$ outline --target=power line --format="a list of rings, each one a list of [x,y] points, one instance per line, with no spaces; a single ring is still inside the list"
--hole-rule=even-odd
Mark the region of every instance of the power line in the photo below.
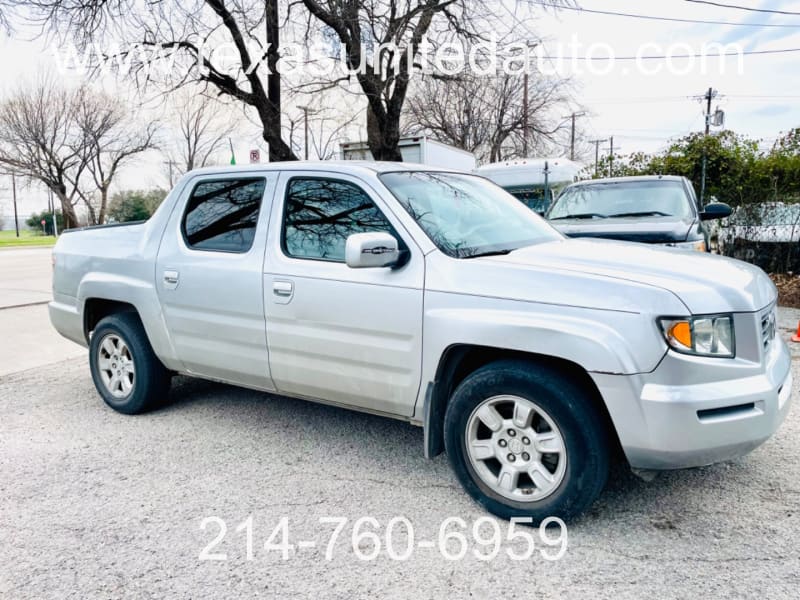
[[[799,12],[786,11],[770,9],[760,9],[742,6],[738,5],[734,5],[711,1],[712,0],[685,0],[688,2],[715,6],[723,8],[727,8],[752,12],[763,13],[778,14],[785,15],[800,16]]]
[[[582,99],[589,104],[601,104],[611,105],[618,104],[622,105],[633,104],[683,102],[690,96],[666,96],[658,97],[654,96],[652,97],[628,97],[586,98]],[[772,100],[793,99],[800,99],[800,95],[747,95],[725,94],[720,96],[722,99],[728,99],[746,101]]]
[[[614,56],[600,57],[590,56],[580,57],[564,56],[558,57],[564,60],[582,60],[597,61],[620,60],[643,60],[674,59],[699,58],[704,55],[698,54],[687,54],[677,55],[669,55],[622,56]],[[745,56],[770,55],[800,52],[800,48],[790,48],[786,49],[755,51],[729,52],[710,55],[707,58],[712,58],[736,56]]]
[[[727,94],[722,97],[727,98],[752,99],[800,99],[800,95],[731,95]]]
[[[685,54],[683,55],[674,55],[670,56],[660,55],[612,57],[600,57],[588,56],[580,58],[568,56],[561,56],[560,59],[565,60],[588,60],[592,61],[613,60],[655,60],[668,58],[674,59],[697,58],[702,55],[694,54]],[[800,48],[785,49],[756,51],[729,52],[713,55],[713,57],[743,56],[767,55],[800,52]],[[500,5],[509,14],[516,23],[524,29],[527,34],[533,38],[537,39],[538,37],[530,31],[526,24],[521,21],[518,16],[501,1]],[[547,60],[553,63],[553,59],[542,43],[536,47],[541,48]],[[543,5],[542,2],[532,1],[533,4]]]
[[[500,4],[503,8],[512,18],[531,38],[541,41],[538,35],[536,35],[529,29],[527,25],[518,18],[515,12],[508,8],[502,0]],[[543,42],[536,47],[541,48],[543,54],[554,69],[557,68],[554,61],[545,48]],[[578,104],[570,90],[566,92],[572,102]]]
[[[759,23],[757,24],[726,21],[704,20],[698,20],[673,17],[665,17],[632,13],[610,11],[567,6],[562,6],[558,9],[582,13],[612,16],[617,16],[647,20],[684,23],[748,27],[771,28],[798,28],[800,25],[776,24]],[[541,6],[551,6],[545,2],[540,0],[528,0],[528,3]]]

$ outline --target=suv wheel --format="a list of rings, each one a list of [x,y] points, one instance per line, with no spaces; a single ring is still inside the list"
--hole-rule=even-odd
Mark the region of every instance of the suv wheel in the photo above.
[[[596,499],[605,484],[608,473],[608,438],[601,415],[585,390],[557,372],[534,364],[521,361],[500,361],[483,367],[469,376],[458,386],[449,403],[445,419],[445,444],[450,461],[465,490],[490,512],[503,518],[530,517],[536,524],[550,516],[568,520],[581,513]]]
[[[170,374],[155,355],[150,344],[138,315],[132,312],[116,314],[103,318],[97,325],[92,335],[90,345],[90,368],[95,387],[108,405],[116,411],[126,414],[138,414],[151,409],[167,395],[170,384]]]

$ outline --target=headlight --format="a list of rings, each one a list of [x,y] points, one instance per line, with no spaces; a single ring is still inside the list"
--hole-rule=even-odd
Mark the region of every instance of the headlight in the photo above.
[[[706,244],[704,240],[697,240],[689,242],[667,243],[666,246],[678,249],[698,251],[701,252],[706,252],[707,250]]]
[[[735,340],[733,324],[733,319],[731,315],[720,315],[683,318],[659,318],[659,323],[668,345],[678,352],[701,356],[731,358],[735,357]]]

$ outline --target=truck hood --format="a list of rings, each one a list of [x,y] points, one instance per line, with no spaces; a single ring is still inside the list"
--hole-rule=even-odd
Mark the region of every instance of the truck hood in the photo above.
[[[677,296],[692,314],[710,314],[728,312],[755,312],[777,300],[777,290],[767,275],[757,267],[737,260],[709,254],[622,242],[602,240],[562,240],[520,249],[506,256],[480,258],[475,260],[523,269],[532,267],[544,270],[586,274],[646,285],[671,292]],[[587,286],[586,296],[591,298],[592,292]]]
[[[567,236],[580,238],[587,237],[651,243],[673,243],[685,241],[693,223],[693,219],[681,219],[673,217],[652,217],[650,218],[615,218],[586,220],[588,219],[575,219],[550,221],[551,225]]]

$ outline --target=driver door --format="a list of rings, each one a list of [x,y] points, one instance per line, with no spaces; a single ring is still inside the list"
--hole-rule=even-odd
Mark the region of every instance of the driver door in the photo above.
[[[264,300],[271,375],[279,392],[328,401],[395,415],[412,416],[421,376],[424,256],[369,184],[353,177],[330,172],[282,172],[277,187],[264,270]],[[407,262],[400,268],[350,269],[343,260],[347,236],[368,231],[386,231],[397,237],[400,247],[411,253]]]

